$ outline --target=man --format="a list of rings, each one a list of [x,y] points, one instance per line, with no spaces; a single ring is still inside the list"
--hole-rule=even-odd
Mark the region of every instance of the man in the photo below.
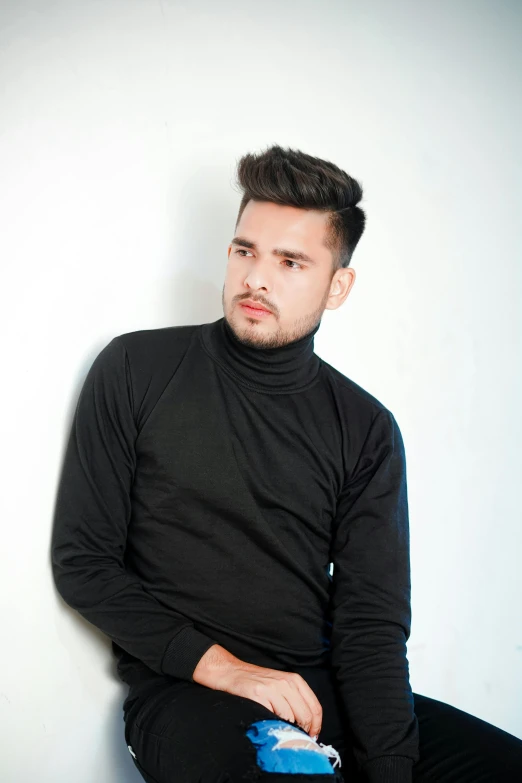
[[[366,225],[360,183],[333,164],[298,151],[274,146],[257,155],[245,155],[238,164],[238,179],[243,195],[229,254],[222,299],[224,317],[212,323],[137,331],[116,336],[99,354],[88,374],[77,405],[59,489],[52,551],[55,581],[62,598],[112,639],[120,678],[131,687],[124,705],[125,737],[135,763],[145,780],[166,783],[284,780],[292,773],[300,780],[366,780],[378,783],[421,781],[514,781],[522,777],[522,741],[446,704],[411,693],[406,646],[411,622],[408,508],[404,443],[394,415],[377,399],[315,354],[313,340],[325,310],[341,307],[356,280],[349,262]]]

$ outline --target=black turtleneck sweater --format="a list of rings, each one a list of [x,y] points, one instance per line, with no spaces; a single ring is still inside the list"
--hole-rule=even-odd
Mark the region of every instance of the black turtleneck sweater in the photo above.
[[[411,623],[408,507],[404,443],[395,417],[381,402],[314,353],[314,331],[283,347],[268,349],[244,346],[223,317],[211,323],[142,330],[116,336],[98,355],[88,373],[77,404],[58,492],[52,548],[53,574],[63,599],[112,639],[121,679],[130,684],[152,673],[190,680],[199,659],[216,642],[244,661],[289,671],[295,666],[332,666],[349,719],[357,762],[373,783],[408,783],[413,762],[418,761],[418,725],[413,706],[406,646]]]

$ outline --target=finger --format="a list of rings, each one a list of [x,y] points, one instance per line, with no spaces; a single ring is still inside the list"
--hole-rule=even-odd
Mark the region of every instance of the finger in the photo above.
[[[267,689],[266,696],[263,697],[257,694],[247,697],[264,706],[279,717],[293,723],[296,721],[290,705],[283,695],[275,689]]]
[[[284,720],[294,723],[296,722],[296,717],[291,705],[285,696],[280,692],[274,689],[269,697],[274,713],[279,717]]]
[[[289,703],[295,718],[296,722],[304,731],[309,732],[313,724],[313,714],[307,701],[298,687],[296,681],[292,675],[285,679],[281,684],[283,690],[283,694]]]
[[[252,699],[253,700],[260,704],[264,706],[274,714],[274,710],[273,706],[269,700],[267,700],[258,698]]]
[[[322,724],[322,717],[323,713],[322,706],[314,691],[312,689],[301,675],[297,675],[295,682],[296,686],[306,703],[311,713],[311,720],[308,732],[312,737],[317,735],[318,736],[321,730]]]

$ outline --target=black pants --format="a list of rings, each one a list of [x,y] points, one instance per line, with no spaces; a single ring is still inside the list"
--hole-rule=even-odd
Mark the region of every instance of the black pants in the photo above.
[[[278,738],[272,734],[263,747],[261,734],[257,743],[252,740],[252,732],[270,727],[282,728],[291,726],[262,705],[250,699],[211,689],[193,682],[171,678],[158,678],[153,681],[132,686],[124,703],[125,738],[135,764],[146,783],[246,783],[268,781],[275,783],[289,783],[288,774],[290,770],[266,766],[266,761],[282,755],[271,750]],[[520,783],[522,779],[522,740],[480,719],[438,700],[414,693],[415,711],[419,722],[420,760],[413,767],[413,783]],[[343,729],[342,710],[332,676],[327,669],[294,669],[308,682],[323,707],[323,720],[318,742],[323,745],[323,754],[313,750],[305,751],[307,761],[313,756],[328,767],[328,773],[323,769],[303,772],[298,763],[292,772],[292,783],[342,783],[355,783],[364,780],[358,774],[351,748],[346,745],[348,732]],[[303,753],[297,754],[292,756],[303,761]]]

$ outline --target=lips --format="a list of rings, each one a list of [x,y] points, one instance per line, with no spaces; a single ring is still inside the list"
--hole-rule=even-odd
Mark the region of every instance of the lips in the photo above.
[[[265,312],[270,312],[267,308],[257,303],[253,303],[246,301],[244,301],[240,304],[250,307],[254,309],[258,309]]]

